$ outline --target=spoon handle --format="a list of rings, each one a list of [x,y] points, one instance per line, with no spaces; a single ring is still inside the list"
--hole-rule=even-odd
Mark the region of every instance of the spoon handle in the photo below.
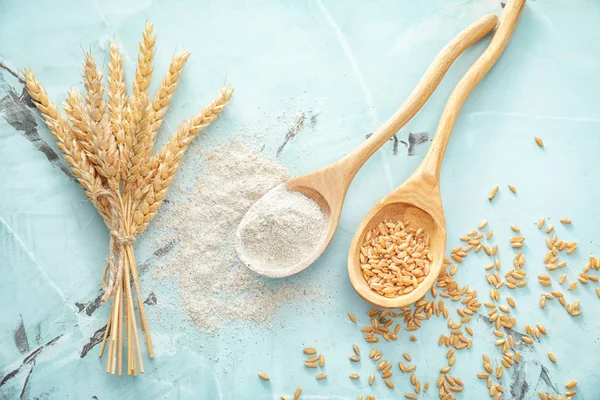
[[[505,6],[497,29],[487,48],[463,76],[451,94],[444,109],[433,141],[422,163],[414,175],[419,177],[435,186],[439,183],[439,178],[442,161],[448,142],[461,109],[468,97],[475,87],[490,70],[499,58],[509,42],[526,0],[509,0]]]
[[[460,33],[440,51],[408,98],[396,112],[368,139],[358,148],[340,160],[336,164],[344,168],[350,182],[363,164],[419,111],[435,90],[453,63],[465,50],[491,32],[499,21],[496,15],[489,14],[479,19]]]

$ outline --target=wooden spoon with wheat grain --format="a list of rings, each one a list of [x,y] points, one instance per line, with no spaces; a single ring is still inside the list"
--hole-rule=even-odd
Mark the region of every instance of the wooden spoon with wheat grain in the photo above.
[[[425,295],[434,283],[440,271],[444,256],[446,241],[446,228],[439,186],[440,172],[443,156],[458,115],[467,98],[475,87],[494,65],[508,44],[526,0],[510,0],[504,9],[500,23],[488,47],[461,79],[452,93],[442,114],[434,139],[426,156],[415,172],[401,186],[378,202],[366,215],[356,231],[349,251],[348,270],[350,280],[357,293],[365,300],[377,306],[389,308],[400,308],[415,302]],[[425,234],[429,236],[429,254],[432,258],[427,276],[409,293],[394,297],[386,297],[372,290],[363,276],[362,266],[360,260],[361,247],[370,231],[385,220],[408,222],[410,226],[421,228]]]

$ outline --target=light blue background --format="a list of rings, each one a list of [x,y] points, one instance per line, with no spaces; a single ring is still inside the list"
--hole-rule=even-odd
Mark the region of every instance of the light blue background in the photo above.
[[[309,269],[290,280],[315,287],[311,302],[295,302],[281,306],[273,330],[232,321],[214,337],[197,330],[187,321],[173,281],[154,281],[151,271],[155,263],[149,243],[154,231],[137,243],[138,260],[151,260],[141,290],[156,293],[158,305],[146,307],[157,357],[145,361],[146,372],[141,378],[108,376],[95,346],[83,359],[80,351],[106,322],[110,307],[103,305],[89,317],[74,304],[91,302],[99,294],[99,277],[108,246],[107,231],[81,189],[27,140],[17,122],[35,114],[39,136],[55,148],[52,138],[36,113],[16,99],[24,87],[10,72],[30,66],[56,103],[62,101],[70,87],[79,86],[84,48],[106,66],[108,42],[114,38],[126,54],[127,78],[132,78],[137,45],[146,19],[154,23],[157,36],[156,75],[162,75],[175,51],[188,48],[192,53],[160,139],[164,140],[180,120],[190,116],[211,100],[224,81],[236,88],[232,104],[206,134],[221,141],[245,133],[262,133],[266,138],[264,154],[272,159],[299,112],[317,118],[316,125],[306,127],[287,145],[278,160],[301,174],[322,167],[351,151],[404,101],[434,56],[458,32],[485,13],[501,13],[500,1],[262,1],[98,1],[6,1],[0,3],[0,72],[0,360],[0,398],[81,399],[278,399],[302,386],[304,399],[354,399],[359,394],[374,394],[379,399],[399,398],[412,387],[394,366],[395,391],[388,390],[380,379],[370,388],[365,379],[377,367],[364,355],[362,363],[350,365],[351,345],[357,342],[366,356],[369,349],[356,326],[347,321],[346,311],[353,311],[364,324],[369,306],[356,296],[346,276],[346,256],[352,233],[369,207],[410,175],[425,154],[428,144],[417,147],[412,157],[401,142],[396,156],[391,141],[365,165],[350,188],[338,231],[328,251]],[[579,241],[579,251],[568,259],[569,282],[575,279],[590,254],[598,254],[598,157],[600,146],[600,30],[600,3],[594,0],[529,0],[506,53],[466,102],[447,150],[442,173],[442,193],[447,220],[449,248],[483,219],[489,219],[505,270],[512,262],[509,225],[519,225],[527,239],[525,268],[530,278],[529,289],[510,293],[518,303],[515,315],[522,333],[524,324],[545,323],[550,335],[521,351],[524,359],[520,373],[504,372],[505,399],[533,399],[538,390],[554,392],[540,376],[544,365],[552,385],[564,392],[567,380],[579,380],[577,399],[598,399],[599,301],[590,284],[567,294],[569,301],[580,298],[583,315],[573,320],[555,301],[542,312],[538,305],[541,288],[534,277],[543,270],[544,234],[534,226],[541,216],[550,217],[561,238]],[[415,344],[403,330],[397,343],[376,344],[395,365],[406,350],[412,354],[420,381],[433,384],[426,398],[436,398],[437,371],[446,364],[445,349],[436,346],[440,333],[447,333],[444,320],[433,318],[418,332]],[[476,333],[472,350],[459,352],[452,373],[466,382],[462,399],[488,398],[484,382],[477,380],[483,351],[499,362],[492,331],[480,318],[471,324]],[[406,141],[410,132],[434,132],[446,99],[457,81],[490,41],[488,37],[461,56],[424,109],[397,136]],[[481,254],[467,258],[456,277],[460,283],[477,289],[483,302],[489,290],[482,270],[488,259]],[[302,363],[302,347],[314,346],[326,355],[328,379],[318,383]],[[193,182],[192,168],[185,167],[177,181]],[[492,204],[486,200],[490,189],[497,184],[502,188]],[[268,372],[272,380],[267,384],[256,377],[260,369]],[[557,219],[571,217],[574,225],[564,228]],[[33,362],[24,362],[39,346],[44,346]],[[547,146],[541,150],[532,139],[540,135]],[[510,393],[524,382],[529,386],[525,393]],[[551,350],[559,361],[553,366],[545,355]],[[349,373],[361,373],[360,382],[349,381]],[[506,189],[509,182],[518,188],[515,196]]]

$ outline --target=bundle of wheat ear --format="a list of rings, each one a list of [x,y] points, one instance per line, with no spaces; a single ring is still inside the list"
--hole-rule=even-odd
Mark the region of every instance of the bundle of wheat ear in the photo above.
[[[85,55],[83,77],[85,96],[76,90],[70,91],[63,107],[67,117],[64,117],[29,69],[23,73],[28,92],[45,120],[73,173],[91,201],[102,216],[110,232],[109,255],[102,278],[104,293],[102,301],[112,298],[112,308],[100,351],[101,358],[108,337],[108,355],[106,372],[122,375],[123,343],[127,346],[127,374],[134,375],[144,372],[133,299],[137,300],[141,328],[145,335],[149,358],[153,356],[153,348],[143,304],[133,247],[136,235],[144,231],[159,209],[187,148],[198,133],[212,123],[228,104],[233,92],[230,85],[221,89],[216,99],[195,116],[182,122],[170,140],[156,153],[153,149],[156,136],[173,96],[184,66],[191,53],[184,51],[174,56],[157,92],[151,101],[148,91],[153,70],[152,64],[155,50],[155,38],[152,24],[147,22],[142,40],[131,94],[127,94],[124,76],[123,60],[115,43],[111,43],[108,80],[108,92],[106,98],[102,75],[90,53]]]

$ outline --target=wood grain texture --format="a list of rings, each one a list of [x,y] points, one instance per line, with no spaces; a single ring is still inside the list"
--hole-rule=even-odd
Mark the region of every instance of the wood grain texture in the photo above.
[[[380,307],[391,308],[403,307],[413,303],[422,298],[435,282],[442,267],[446,244],[446,227],[439,186],[440,169],[447,144],[461,109],[471,92],[493,66],[508,44],[526,0],[510,0],[504,9],[500,23],[488,47],[463,76],[451,94],[443,112],[433,141],[423,161],[413,174],[399,187],[381,200],[369,211],[357,229],[350,248],[348,260],[348,271],[350,280],[357,293],[365,300]],[[368,232],[385,219],[407,221],[414,227],[421,226],[431,239],[430,253],[433,257],[429,275],[417,287],[414,291],[406,295],[393,298],[386,298],[371,290],[362,275],[359,259],[360,248]]]

